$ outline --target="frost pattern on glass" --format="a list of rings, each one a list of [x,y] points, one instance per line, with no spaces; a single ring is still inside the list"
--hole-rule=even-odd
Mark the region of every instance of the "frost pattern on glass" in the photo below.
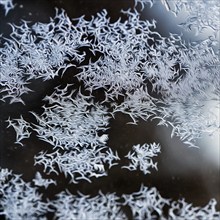
[[[15,129],[16,135],[16,139],[15,143],[18,144],[22,145],[23,147],[23,143],[21,142],[23,139],[27,139],[30,138],[31,133],[32,129],[32,128],[31,124],[24,120],[22,116],[20,116],[20,119],[10,119],[10,117],[7,121],[8,125],[8,127],[13,127],[14,131]]]
[[[216,204],[217,204],[216,200],[213,199],[209,201],[209,203],[204,207],[193,207],[193,205],[186,202],[185,199],[182,199],[178,201],[179,202],[173,201],[171,204],[171,206],[169,210],[169,219],[176,219],[180,220],[191,219],[206,219],[219,220],[220,218],[220,212],[216,212],[215,209]]]
[[[220,13],[220,6],[219,1],[215,0],[194,0],[196,1],[188,0],[161,0],[164,5],[165,5],[167,9],[174,13],[177,17],[181,12],[186,11],[187,15],[185,19],[180,25],[189,30],[195,29],[197,34],[201,33],[204,29],[209,28],[213,29],[216,33],[220,30],[220,19],[219,21]]]
[[[163,219],[164,214],[163,211],[164,206],[170,204],[170,200],[169,199],[165,199],[161,196],[156,188],[149,188],[142,185],[139,191],[131,194],[127,194],[123,195],[124,201],[125,201],[123,205],[125,205],[129,206],[132,212],[133,219],[136,220],[150,219],[154,220],[159,219]]]
[[[13,5],[13,0],[0,0],[0,6],[2,6],[3,7],[5,12],[5,17],[7,15],[9,11],[15,7],[14,3]]]
[[[36,172],[35,178],[33,180],[34,185],[37,186],[48,188],[48,186],[52,184],[57,185],[56,181],[51,179],[44,179],[41,174],[40,172]]]
[[[135,171],[139,169],[145,174],[149,174],[151,173],[150,168],[152,168],[158,170],[157,166],[157,162],[155,162],[153,161],[153,157],[156,157],[161,151],[160,145],[155,143],[151,144],[145,144],[141,146],[140,144],[136,145],[134,145],[132,151],[128,151],[130,152],[124,157],[127,157],[130,161],[129,165],[128,166],[124,166],[121,168],[125,168],[130,170],[131,171]]]
[[[83,220],[94,219],[103,219],[118,220],[122,220],[127,219],[125,214],[121,211],[120,207],[119,198],[114,194],[106,194],[106,195],[101,192],[96,196],[92,197],[88,195],[84,195],[80,193],[77,195],[73,195],[68,192],[62,192],[57,195],[57,199],[51,203],[55,210],[55,218],[60,220],[73,219],[79,219]]]
[[[49,209],[47,203],[42,201],[42,196],[38,193],[36,188],[32,187],[30,183],[24,182],[20,175],[14,174],[10,171],[8,169],[4,169],[0,168],[0,215],[5,215],[7,220],[12,220],[29,219],[36,220],[43,217],[47,213]]]
[[[216,211],[216,200],[212,199],[205,207],[195,207],[186,202],[184,198],[178,201],[174,201],[162,197],[156,188],[149,188],[143,185],[140,187],[139,191],[128,194],[123,194],[120,196],[116,196],[115,193],[109,193],[105,194],[100,192],[95,196],[85,195],[81,193],[74,195],[67,191],[63,191],[56,195],[54,200],[47,199],[44,203],[41,196],[36,189],[31,186],[31,183],[22,181],[21,175],[13,174],[10,170],[0,168],[0,215],[4,214],[7,219],[46,219],[45,214],[49,212],[54,214],[54,219],[101,219],[128,219],[128,217],[123,210],[130,209],[132,214],[132,218],[136,220],[149,219],[159,219],[163,220],[184,219],[209,219],[218,220],[220,217],[220,212]]]
[[[76,147],[75,151],[73,148],[71,151],[65,151],[61,153],[58,150],[51,153],[41,152],[35,156],[35,165],[44,165],[44,172],[48,174],[53,173],[59,174],[59,172],[64,173],[65,177],[70,177],[70,183],[77,183],[81,180],[85,180],[91,183],[91,178],[94,177],[98,178],[107,175],[107,166],[109,170],[113,165],[116,165],[119,158],[116,153],[115,155],[110,148],[97,146],[99,147],[94,147],[90,149],[84,148],[80,150]]]
[[[106,176],[109,169],[116,164],[120,158],[107,145],[109,120],[119,112],[130,116],[131,123],[138,124],[139,120],[156,120],[159,125],[172,127],[171,137],[178,136],[187,146],[194,146],[195,142],[204,132],[211,134],[220,128],[215,109],[219,108],[220,85],[219,70],[220,63],[219,58],[211,46],[210,41],[187,43],[179,36],[172,34],[168,37],[161,36],[156,30],[157,26],[155,20],[149,21],[140,19],[140,15],[136,8],[121,12],[128,19],[122,19],[112,22],[105,9],[88,21],[83,17],[72,20],[63,11],[56,10],[55,18],[51,18],[49,23],[37,23],[33,24],[23,21],[22,25],[18,26],[11,24],[12,32],[9,39],[4,39],[0,52],[0,97],[2,101],[19,102],[25,104],[22,99],[23,94],[30,92],[29,85],[34,79],[51,80],[57,76],[62,77],[68,67],[75,67],[78,71],[76,77],[83,86],[83,91],[71,90],[71,85],[64,87],[57,87],[52,95],[45,96],[44,101],[43,112],[39,114],[31,112],[35,119],[35,123],[26,122],[22,116],[18,119],[7,119],[8,127],[13,127],[16,133],[16,143],[22,144],[22,140],[30,137],[31,132],[37,135],[39,139],[50,144],[47,151],[41,151],[34,157],[36,168],[43,167],[45,175],[64,174],[65,178],[70,180],[70,184],[80,184],[80,180],[91,182],[93,177],[99,177]],[[82,194],[72,195],[68,192],[63,192],[58,195],[56,200],[45,203],[37,191],[39,187],[46,188],[57,183],[51,179],[44,179],[38,171],[32,183],[26,183],[17,175],[6,169],[0,169],[0,214],[5,215],[7,219],[43,219],[45,212],[54,212],[55,219],[86,219],[90,218],[123,219],[128,217],[122,212],[123,208],[129,208],[134,219],[187,219],[220,219],[220,213],[215,210],[216,200],[211,200],[206,207],[194,207],[183,200],[175,201],[163,198],[155,188],[148,188],[142,185],[141,189],[137,192],[118,196],[100,193],[94,197]],[[214,1],[210,0],[204,7],[204,0],[192,1],[161,0],[167,8],[177,14],[184,8],[189,11],[190,15],[186,23],[181,24],[189,29],[196,28],[199,33],[205,25],[215,30],[218,25],[217,9],[212,17],[206,16],[206,7],[218,9],[219,5],[214,6]],[[130,160],[130,165],[123,167],[132,170],[140,169],[144,174],[150,173],[149,168],[157,168],[157,164],[153,162],[152,157],[157,156],[160,151],[160,145],[154,144],[135,145],[126,157]],[[104,91],[105,97],[100,103],[95,102],[92,94],[97,91]],[[143,10],[145,5],[153,6],[155,0],[135,0],[135,4],[141,6]],[[215,102],[214,109],[205,112],[206,102]],[[87,62],[88,49],[96,59],[91,59]],[[168,210],[167,217],[163,210]],[[171,3],[175,6],[172,10]],[[33,183],[37,188],[32,187]],[[195,8],[198,12],[194,13]]]
[[[65,14],[64,11],[59,12],[57,11],[56,15],[48,24],[44,23],[37,23],[29,26],[28,22],[23,21],[23,24],[19,26],[11,24],[12,32],[10,35],[11,39],[6,39],[4,45],[0,50],[0,57],[1,61],[0,66],[0,84],[3,88],[0,93],[2,101],[9,99],[11,103],[16,102],[23,102],[21,96],[26,93],[30,92],[30,89],[26,86],[34,79],[48,80],[53,78],[64,71],[68,68],[73,65],[72,61],[79,63],[84,60],[85,54],[78,51],[78,48],[87,45],[88,41],[83,39],[84,30],[80,28],[76,28]]]
[[[102,145],[106,143],[107,139],[107,134],[105,133],[108,127],[110,116],[108,115],[107,108],[96,103],[92,100],[91,96],[86,96],[82,95],[80,91],[77,93],[76,97],[72,97],[74,92],[68,94],[67,92],[68,86],[64,89],[56,88],[53,94],[44,98],[44,101],[49,104],[44,107],[44,112],[39,116],[33,112],[32,113],[37,120],[37,124],[34,125],[33,128],[37,133],[39,138],[40,139],[49,143],[55,148],[59,148],[66,149],[75,148],[78,146],[82,147]]]

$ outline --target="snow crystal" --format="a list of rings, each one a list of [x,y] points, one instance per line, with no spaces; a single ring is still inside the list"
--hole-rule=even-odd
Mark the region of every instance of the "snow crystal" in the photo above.
[[[180,199],[182,200],[172,202],[169,211],[169,219],[174,219],[183,220],[187,219],[191,220],[198,219],[206,220],[209,219],[216,220],[220,219],[220,212],[216,211],[215,207],[217,203],[215,199],[210,200],[208,204],[204,207],[193,207],[193,205],[186,202],[185,199]]]
[[[65,176],[70,178],[70,182],[77,183],[81,180],[85,180],[91,183],[91,178],[94,177],[98,178],[99,177],[106,176],[107,174],[106,170],[108,165],[109,170],[112,166],[117,164],[116,161],[119,160],[118,156],[112,152],[112,150],[106,147],[102,147],[98,146],[97,148],[94,147],[90,149],[85,148],[79,151],[79,150],[64,151],[63,153],[59,152],[58,150],[51,153],[40,152],[39,154],[35,156],[35,165],[39,164],[44,166],[44,172],[49,174],[53,172],[58,175],[59,173],[58,171],[63,172]]]
[[[41,172],[36,172],[35,179],[34,177],[33,181],[36,187],[37,186],[42,186],[46,188],[48,188],[48,186],[52,184],[57,185],[56,181],[51,179],[44,179],[40,173]]]
[[[38,124],[34,125],[34,129],[37,133],[40,139],[49,143],[55,148],[59,147],[63,149],[75,148],[76,146],[101,145],[106,142],[107,138],[105,131],[107,130],[110,117],[109,116],[106,108],[96,103],[92,100],[90,96],[83,96],[79,91],[74,99],[71,94],[67,94],[67,87],[64,89],[57,88],[55,92],[51,95],[44,98],[45,101],[49,103],[50,106],[44,106],[44,113],[40,116],[33,112],[32,113],[37,120]],[[105,140],[103,139],[104,135],[106,136]],[[102,132],[102,135],[98,133]]]
[[[118,198],[115,194],[104,194],[100,192],[97,196],[93,197],[88,196],[81,194],[77,195],[73,195],[68,192],[62,192],[57,195],[57,200],[53,201],[51,206],[55,208],[55,218],[60,220],[73,219],[80,219],[84,220],[93,219],[103,219],[120,220],[127,219],[125,215],[121,210],[119,205]]]
[[[13,0],[0,0],[0,6],[3,6],[4,7],[5,15],[6,16],[10,10],[14,8],[16,6],[13,4]]]
[[[124,166],[121,168],[125,168],[128,169],[132,171],[137,170],[139,167],[144,174],[148,174],[152,172],[149,171],[149,168],[153,168],[157,170],[157,163],[154,163],[152,159],[154,157],[158,155],[159,152],[160,154],[160,145],[158,144],[152,143],[154,144],[145,144],[141,146],[140,144],[136,145],[133,146],[133,150],[128,153],[125,157],[127,157],[130,161],[129,165],[128,166]]]
[[[37,189],[32,187],[30,183],[24,182],[20,175],[13,174],[6,169],[1,169],[0,172],[0,215],[5,215],[6,219],[10,220],[13,219],[31,219],[36,220],[43,216],[47,213],[48,209],[47,204],[42,201],[42,197],[37,191]]]
[[[20,119],[12,119],[11,121],[10,117],[7,121],[9,125],[7,126],[9,127],[13,127],[16,133],[16,139],[15,143],[19,144],[23,146],[22,142],[20,142],[24,139],[26,139],[30,138],[31,132],[30,130],[32,130],[31,124],[24,120],[22,116],[20,116]]]

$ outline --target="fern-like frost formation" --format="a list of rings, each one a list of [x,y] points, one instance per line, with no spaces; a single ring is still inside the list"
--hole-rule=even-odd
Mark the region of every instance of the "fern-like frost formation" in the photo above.
[[[36,174],[31,182],[25,182],[21,176],[7,169],[0,168],[0,214],[11,220],[32,219],[47,219],[47,213],[53,213],[54,219],[128,219],[127,213],[123,211],[128,209],[133,219],[159,219],[163,220],[184,219],[209,219],[216,220],[220,218],[220,213],[215,209],[216,202],[213,198],[205,207],[195,207],[184,200],[173,201],[162,197],[156,188],[149,188],[143,185],[137,192],[119,195],[99,192],[96,196],[85,195],[81,193],[73,194],[67,190],[59,193],[53,199],[45,198],[39,193],[39,189],[48,189],[59,185],[54,176],[64,176],[73,186],[82,182],[91,183],[97,178],[104,178],[113,166],[134,171],[139,170],[145,174],[151,174],[151,168],[158,170],[155,158],[161,151],[161,144],[135,144],[125,157],[129,164],[120,165],[118,153],[109,147],[109,131],[111,123],[119,113],[130,116],[130,124],[138,124],[140,120],[147,121],[156,121],[158,125],[172,128],[171,137],[175,136],[188,146],[197,146],[197,140],[205,134],[210,135],[219,130],[220,125],[216,113],[219,107],[220,86],[219,67],[219,58],[209,39],[194,43],[186,43],[182,37],[172,33],[167,37],[161,35],[157,30],[157,22],[142,19],[138,8],[153,7],[156,1],[152,0],[134,0],[135,7],[121,12],[124,17],[112,22],[107,10],[103,10],[89,20],[83,16],[72,20],[63,10],[57,9],[54,17],[47,23],[34,23],[23,21],[21,25],[10,24],[12,31],[9,38],[2,38],[0,52],[0,100],[10,104],[19,102],[25,105],[25,94],[33,93],[31,86],[36,80],[45,81],[60,79],[70,70],[76,70],[76,74],[70,76],[71,82],[66,85],[54,88],[54,92],[44,97],[40,113],[34,110],[27,113],[34,120],[30,122],[23,116],[11,120],[10,116],[6,122],[9,129],[13,128],[16,134],[15,144],[20,144],[25,150],[24,141],[32,136],[38,138],[46,150],[40,150],[33,158]],[[177,16],[183,10],[187,10],[190,15],[182,26],[188,29],[195,28],[197,35],[207,26],[214,30],[214,36],[218,32],[217,11],[211,16],[205,17],[207,8],[218,8],[213,0],[207,2],[202,0],[194,1],[161,0],[162,4]],[[12,1],[0,0],[0,6],[3,5],[6,15],[13,7]],[[207,111],[207,102],[212,102],[214,106]],[[102,95],[97,102],[97,93]]]

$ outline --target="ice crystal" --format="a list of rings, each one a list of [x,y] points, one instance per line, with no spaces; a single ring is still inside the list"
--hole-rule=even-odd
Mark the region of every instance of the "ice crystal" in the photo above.
[[[58,171],[62,172],[65,176],[71,178],[70,182],[78,183],[78,181],[83,179],[90,182],[92,177],[96,177],[96,178],[107,175],[106,168],[111,168],[112,166],[117,164],[116,161],[119,160],[118,156],[112,152],[112,150],[105,147],[100,147],[88,149],[85,148],[80,150],[74,149],[60,153],[58,150],[51,153],[40,152],[39,154],[35,156],[35,164],[44,165],[44,172],[48,173],[55,172],[56,174],[60,173]]]
[[[20,119],[12,119],[11,121],[10,117],[7,121],[9,125],[7,126],[9,127],[13,127],[16,133],[16,139],[15,143],[19,144],[23,146],[22,142],[20,142],[24,139],[26,139],[30,138],[31,132],[32,129],[31,124],[24,120],[22,116],[21,115]]]
[[[220,216],[220,212],[216,211],[216,200],[212,199],[205,207],[195,207],[191,204],[185,202],[185,198],[178,201],[171,201],[170,199],[166,199],[162,197],[156,188],[149,188],[142,185],[139,191],[131,194],[125,194],[121,196],[125,199],[123,205],[128,205],[131,209],[134,220],[151,219],[172,220],[176,219],[180,220],[189,219],[189,220],[200,219],[205,220],[210,219],[217,220]],[[165,209],[168,209],[168,215],[164,213]]]
[[[13,0],[0,0],[0,6],[3,6],[4,7],[5,15],[7,15],[10,10],[14,8]]]
[[[112,22],[105,9],[90,20],[86,20],[83,16],[72,21],[63,11],[56,10],[56,15],[47,23],[38,23],[34,24],[24,21],[21,26],[11,25],[12,31],[9,39],[5,39],[0,49],[0,98],[4,101],[9,99],[10,103],[21,102],[24,94],[30,92],[29,85],[35,79],[47,80],[62,77],[68,67],[77,66],[79,71],[76,76],[83,88],[75,91],[68,86],[55,88],[54,93],[45,97],[44,101],[43,112],[39,114],[32,112],[36,122],[26,122],[22,116],[18,119],[8,119],[8,127],[13,127],[16,133],[16,142],[22,145],[21,141],[25,138],[29,138],[32,129],[38,138],[50,144],[51,148],[47,151],[42,151],[35,155],[35,165],[42,165],[46,174],[54,173],[58,175],[62,173],[72,183],[78,183],[81,179],[91,182],[93,177],[106,176],[109,169],[116,164],[119,157],[107,145],[108,136],[107,131],[109,125],[110,115],[114,117],[117,112],[128,114],[136,125],[140,119],[146,120],[157,120],[159,125],[172,126],[171,138],[174,134],[187,144],[193,147],[196,140],[204,131],[210,134],[220,127],[213,109],[205,110],[207,102],[214,101],[218,109],[220,91],[219,58],[208,40],[201,42],[185,43],[183,37],[172,34],[168,37],[162,36],[157,30],[156,21],[142,20],[136,8],[123,12],[125,18]],[[142,185],[140,191],[118,197],[113,194],[105,194],[100,193],[94,197],[80,194],[75,196],[67,192],[63,192],[57,195],[57,200],[51,201],[50,206],[54,211],[54,219],[125,219],[128,217],[121,211],[123,207],[130,208],[134,219],[216,219],[220,219],[220,213],[215,210],[216,200],[211,200],[206,207],[200,208],[187,203],[184,199],[174,202],[162,197],[156,188],[148,188]],[[15,175],[7,169],[0,169],[0,215],[4,215],[8,219],[42,219],[49,207],[31,184],[23,181],[19,175]],[[189,29],[195,28],[198,33],[205,27],[209,27],[218,32],[219,23],[218,14],[219,5],[215,4],[215,0],[179,1],[160,0],[166,7],[177,15],[184,9],[190,13],[186,22],[181,24]],[[152,157],[157,156],[160,151],[160,146],[154,143],[149,145],[135,145],[126,157],[130,160],[130,165],[123,167],[134,171],[139,168],[144,174],[150,173],[149,168],[157,168],[157,164],[153,162]],[[54,180],[44,179],[38,171],[32,182],[35,186],[48,188],[49,184],[56,184]],[[100,89],[106,95],[104,101],[97,103],[91,94]],[[143,8],[148,4],[152,7],[155,0],[135,0],[135,5],[139,5]],[[216,9],[212,15],[206,13],[207,9]],[[0,0],[0,4],[11,1]],[[3,4],[7,13],[9,8]],[[164,210],[168,211],[166,216]]]
[[[219,27],[220,23],[219,18],[220,14],[219,9],[220,11],[220,5],[218,1],[216,0],[208,0],[210,1],[202,0],[198,0],[194,1],[190,0],[162,0],[162,2],[166,7],[167,9],[171,11],[177,16],[182,12],[185,11],[187,14],[185,21],[184,21],[179,25],[181,25],[189,30],[196,29],[197,34],[201,33],[205,28],[212,28],[215,32],[220,31]]]
[[[79,193],[78,195],[73,195],[68,192],[62,192],[57,195],[57,200],[53,201],[52,205],[55,209],[55,219],[64,220],[68,219],[71,220],[75,220],[80,219],[84,220],[95,219],[103,219],[120,220],[127,219],[125,214],[121,210],[119,204],[118,197],[114,194],[108,194],[104,195],[101,191],[97,196],[93,197]]]
[[[1,185],[0,194],[0,214],[5,216],[9,220],[14,219],[18,220],[23,219],[32,219],[34,220],[44,216],[48,210],[47,204],[42,201],[42,196],[37,192],[36,188],[33,188],[30,183],[24,182],[20,175],[13,174],[6,169],[1,169],[0,174],[1,179],[0,180],[0,187]]]
[[[130,161],[129,165],[128,166],[124,166],[121,168],[125,168],[130,170],[132,171],[136,170],[135,171],[139,168],[144,174],[148,174],[151,173],[149,169],[149,168],[153,168],[157,170],[157,163],[154,163],[152,158],[159,155],[157,154],[160,153],[160,145],[158,144],[152,143],[154,144],[145,144],[141,146],[140,144],[136,145],[133,146],[133,150],[128,153],[125,157],[127,157]]]
[[[150,22],[148,21],[141,21],[138,13],[129,10],[122,13],[127,15],[128,19],[125,23],[119,20],[114,23],[110,23],[106,10],[100,13],[96,19],[93,20],[88,24],[93,28],[89,29],[89,34],[95,37],[97,43],[92,44],[93,51],[100,51],[103,55],[95,62],[90,62],[89,64],[82,67],[82,71],[78,74],[78,78],[83,81],[87,88],[91,91],[101,88],[104,88],[107,92],[107,97],[117,96],[124,91],[132,91],[138,88],[143,84],[146,77],[141,73],[143,64],[147,62],[149,50],[153,50],[149,45],[147,40],[152,40],[154,35],[160,36],[158,33],[150,30],[155,28],[155,21]],[[84,20],[80,22],[85,22]]]
[[[142,11],[145,7],[145,5],[149,5],[151,7],[154,5],[155,1],[156,0],[135,0],[135,5],[136,7],[139,3],[141,5]]]
[[[33,179],[33,181],[36,187],[37,186],[42,186],[46,188],[48,188],[48,186],[52,184],[56,185],[57,184],[55,180],[49,179],[44,179],[40,173],[41,172],[36,172],[35,179]]]
[[[76,28],[65,14],[64,11],[59,12],[57,11],[56,16],[47,23],[38,23],[31,26],[25,20],[21,26],[11,25],[12,28],[11,39],[7,39],[0,51],[0,85],[3,87],[1,91],[2,100],[8,99],[12,102],[22,102],[21,95],[30,91],[27,86],[31,81],[31,80],[39,78],[43,80],[48,80],[57,76],[60,71],[62,72],[72,65],[71,61],[80,62],[84,60],[85,55],[77,50],[79,48],[88,44],[87,40],[83,39],[83,31]]]
[[[125,199],[124,205],[128,205],[131,209],[133,217],[133,219],[137,220],[148,219],[160,219],[163,215],[163,209],[165,205],[169,205],[169,200],[167,199],[162,198],[156,188],[149,188],[142,185],[139,191],[131,194],[127,194],[123,195],[124,201]]]
[[[36,124],[34,129],[37,133],[39,138],[51,144],[54,148],[58,147],[67,149],[71,148],[75,148],[77,146],[100,145],[105,144],[107,138],[105,132],[107,130],[108,122],[110,118],[106,108],[96,103],[92,100],[90,96],[83,96],[80,91],[74,99],[71,94],[67,94],[67,87],[64,89],[57,88],[55,92],[51,96],[46,96],[44,100],[48,102],[50,106],[45,106],[43,114],[39,116],[35,113],[33,113],[37,120],[38,124]]]
[[[216,200],[213,199],[209,201],[209,203],[204,207],[193,207],[192,204],[187,203],[184,199],[182,199],[177,202],[175,201],[171,203],[171,206],[169,210],[169,219],[176,219],[180,220],[189,219],[189,220],[200,219],[204,220],[209,219],[216,220],[220,219],[220,212],[217,212],[215,208],[216,204],[217,204]]]

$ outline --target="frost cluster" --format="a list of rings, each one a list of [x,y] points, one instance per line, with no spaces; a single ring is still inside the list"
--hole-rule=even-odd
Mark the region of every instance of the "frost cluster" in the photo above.
[[[62,192],[57,195],[55,200],[51,201],[51,205],[55,212],[55,219],[68,219],[72,220],[83,219],[110,219],[114,220],[129,219],[125,212],[124,213],[125,208],[129,208],[132,214],[132,219],[137,220],[149,219],[150,220],[155,220],[159,219],[164,220],[182,220],[186,219],[193,220],[197,219],[206,220],[210,219],[217,220],[220,216],[220,212],[216,211],[216,201],[212,200],[204,207],[194,207],[190,204],[186,203],[184,199],[177,201],[173,201],[162,197],[156,188],[149,188],[142,185],[138,192],[136,192],[129,194],[122,194],[121,196],[117,196],[114,194],[104,194],[100,192],[94,197],[78,193],[78,195],[74,195],[67,191],[66,192]],[[169,212],[166,214],[165,210]]]
[[[81,194],[73,195],[68,192],[62,192],[57,195],[57,199],[51,203],[55,210],[55,219],[64,220],[68,219],[69,220],[76,220],[80,219],[82,220],[103,219],[118,220],[122,220],[127,219],[125,214],[121,211],[120,207],[119,198],[114,194],[104,194],[100,192],[97,196],[93,197],[86,195]]]
[[[0,97],[2,101],[19,102],[24,103],[22,96],[31,91],[29,86],[35,79],[51,80],[56,77],[61,79],[68,67],[75,67],[78,72],[74,77],[83,87],[73,90],[79,85],[70,85],[57,87],[51,95],[47,95],[43,100],[42,113],[31,112],[35,122],[27,122],[22,116],[18,119],[7,119],[8,127],[14,128],[16,135],[16,143],[23,145],[21,141],[32,134],[50,145],[48,151],[41,151],[34,157],[37,167],[42,166],[46,175],[54,173],[58,175],[62,173],[73,184],[80,184],[80,180],[91,182],[93,177],[99,177],[106,176],[108,171],[120,158],[107,146],[109,122],[118,112],[129,115],[133,124],[138,124],[138,120],[156,120],[159,125],[172,127],[171,137],[177,135],[186,145],[193,146],[196,141],[204,132],[211,134],[220,127],[215,111],[218,107],[220,93],[219,58],[208,41],[193,43],[185,43],[182,37],[172,34],[168,37],[162,36],[157,30],[156,21],[141,20],[139,11],[135,8],[122,12],[125,18],[111,21],[106,9],[87,20],[83,17],[71,20],[63,10],[56,10],[56,15],[47,23],[38,23],[32,24],[24,20],[21,26],[11,25],[12,31],[9,39],[5,39],[0,48]],[[0,169],[0,214],[5,215],[6,219],[42,219],[46,212],[53,212],[47,208],[52,207],[56,219],[127,219],[126,214],[122,210],[127,207],[131,210],[133,219],[185,219],[220,219],[220,213],[215,210],[216,201],[212,200],[204,208],[194,207],[183,200],[173,202],[162,197],[155,188],[148,188],[144,186],[137,192],[120,196],[100,193],[94,197],[81,194],[73,195],[68,192],[62,192],[57,195],[57,200],[46,203],[42,201],[42,197],[37,191],[37,187],[49,187],[57,182],[50,179],[44,179],[38,171],[32,183],[36,188],[32,187],[31,183],[24,182],[19,175],[15,175],[7,169]],[[193,1],[160,0],[166,7],[177,14],[184,8],[189,11],[191,16],[184,26],[190,28],[195,26],[201,32],[203,26],[208,26],[216,30],[216,12],[206,21],[206,7],[215,8],[213,0],[208,1],[205,5],[203,0]],[[140,169],[144,174],[150,173],[149,168],[158,169],[152,158],[158,155],[160,151],[160,144],[154,144],[135,145],[126,157],[131,161],[125,168],[132,170]],[[135,5],[140,4],[143,8],[146,3],[153,7],[155,0],[135,0]],[[104,100],[96,101],[97,97],[93,97],[96,92],[105,94]],[[208,102],[215,102],[214,109],[206,110]],[[170,9],[171,1],[175,8]],[[167,217],[163,210],[168,210]]]
[[[36,172],[35,178],[33,180],[35,186],[40,186],[40,187],[42,186],[46,188],[48,188],[48,186],[52,184],[57,185],[56,181],[51,179],[44,179],[40,173],[41,172]]]
[[[196,1],[190,0],[161,0],[161,2],[165,5],[167,9],[174,13],[177,17],[181,12],[186,11],[187,15],[185,19],[180,25],[189,30],[195,29],[197,34],[201,33],[205,28],[210,28],[214,30],[216,32],[220,31],[220,22],[219,18],[220,14],[220,5],[218,1],[216,0],[194,0]]]
[[[138,170],[138,167],[144,174],[148,174],[152,172],[149,171],[149,168],[153,168],[157,170],[157,163],[153,162],[153,160],[152,158],[158,155],[159,152],[160,154],[160,145],[158,144],[152,143],[154,144],[145,144],[141,146],[140,144],[136,145],[133,146],[133,150],[128,153],[125,157],[127,157],[130,161],[129,165],[127,166],[123,166],[123,168],[130,169],[128,170],[134,171]]]
[[[37,135],[40,139],[49,143],[55,148],[69,149],[71,148],[90,146],[102,145],[106,143],[107,137],[103,138],[106,134],[110,117],[106,108],[94,102],[91,96],[85,96],[78,92],[76,97],[72,97],[73,95],[72,93],[68,94],[67,89],[69,87],[63,88],[65,89],[56,88],[54,93],[50,96],[46,96],[44,99],[48,104],[44,106],[44,111],[39,117],[36,113],[32,112],[37,120],[37,124],[33,128],[37,133]]]
[[[7,169],[0,169],[0,215],[4,215],[7,220],[16,220],[25,219],[30,220],[28,219],[36,220],[43,217],[48,211],[48,205],[42,201],[42,196],[38,193],[36,188],[32,187],[30,183],[24,182],[20,175],[14,174]]]
[[[15,143],[19,144],[23,146],[22,142],[20,142],[24,139],[26,139],[30,138],[31,132],[32,129],[31,124],[24,120],[22,116],[20,116],[20,119],[10,119],[10,117],[7,121],[8,123],[8,127],[13,127],[14,131],[15,129],[16,135],[16,139]]]
[[[5,17],[7,15],[10,10],[14,8],[13,0],[0,0],[0,6],[2,6],[3,7],[5,12]]]
[[[204,220],[211,219],[216,220],[220,218],[220,212],[216,211],[216,202],[213,198],[205,207],[195,207],[188,203],[183,199],[178,201],[174,201],[162,197],[156,188],[149,188],[143,185],[140,187],[139,191],[128,194],[123,194],[120,196],[116,196],[115,193],[109,193],[105,194],[101,192],[94,196],[86,195],[81,193],[73,194],[66,190],[61,192],[56,195],[55,199],[51,200],[47,199],[47,202],[43,202],[41,195],[40,196],[35,188],[31,187],[30,183],[23,181],[20,175],[14,174],[7,169],[0,169],[0,213],[5,215],[7,219],[43,219],[47,219],[45,214],[49,212],[54,215],[53,219],[83,220],[92,219],[110,219],[115,220],[128,219],[127,213],[124,211],[129,208],[132,215],[132,219],[138,220],[147,219],[175,220],[178,219],[182,220],[187,219],[191,220],[198,219]]]
[[[169,210],[169,219],[172,220],[172,219],[185,220],[185,219],[190,220],[198,219],[205,220],[219,220],[220,218],[220,212],[215,211],[215,207],[217,203],[215,199],[210,200],[208,204],[204,207],[193,207],[193,205],[186,202],[185,199],[182,199],[178,201],[179,202],[173,201],[171,204],[171,206]]]
[[[61,73],[69,67],[74,65],[73,61],[78,64],[84,60],[85,54],[79,51],[78,48],[87,45],[88,41],[82,38],[84,31],[73,25],[69,18],[65,15],[64,11],[58,12],[57,10],[56,16],[51,19],[49,23],[37,23],[29,26],[29,22],[23,21],[23,24],[19,26],[15,25],[11,25],[12,31],[10,39],[6,39],[3,45],[0,49],[0,84],[2,88],[0,92],[3,101],[9,99],[11,103],[16,102],[23,102],[21,96],[26,93],[30,92],[28,85],[33,80],[38,79],[47,80],[52,79],[60,73]]]
[[[142,185],[139,191],[131,194],[126,194],[122,196],[124,199],[124,205],[125,205],[129,206],[132,212],[133,219],[135,220],[152,219],[150,220],[163,219],[163,214],[164,216],[163,210],[164,206],[170,204],[170,200],[162,198],[157,189],[155,188],[149,188]]]
[[[91,183],[91,178],[94,177],[98,178],[107,175],[107,169],[110,169],[112,166],[118,164],[115,162],[119,159],[116,153],[115,155],[110,148],[97,146],[99,147],[95,147],[88,149],[89,148],[84,148],[80,150],[76,149],[72,149],[69,151],[59,152],[58,150],[51,153],[41,152],[35,156],[35,165],[44,165],[44,170],[47,174],[54,173],[59,174],[59,172],[64,173],[65,177],[70,177],[70,183],[77,183],[81,180],[85,180]]]

